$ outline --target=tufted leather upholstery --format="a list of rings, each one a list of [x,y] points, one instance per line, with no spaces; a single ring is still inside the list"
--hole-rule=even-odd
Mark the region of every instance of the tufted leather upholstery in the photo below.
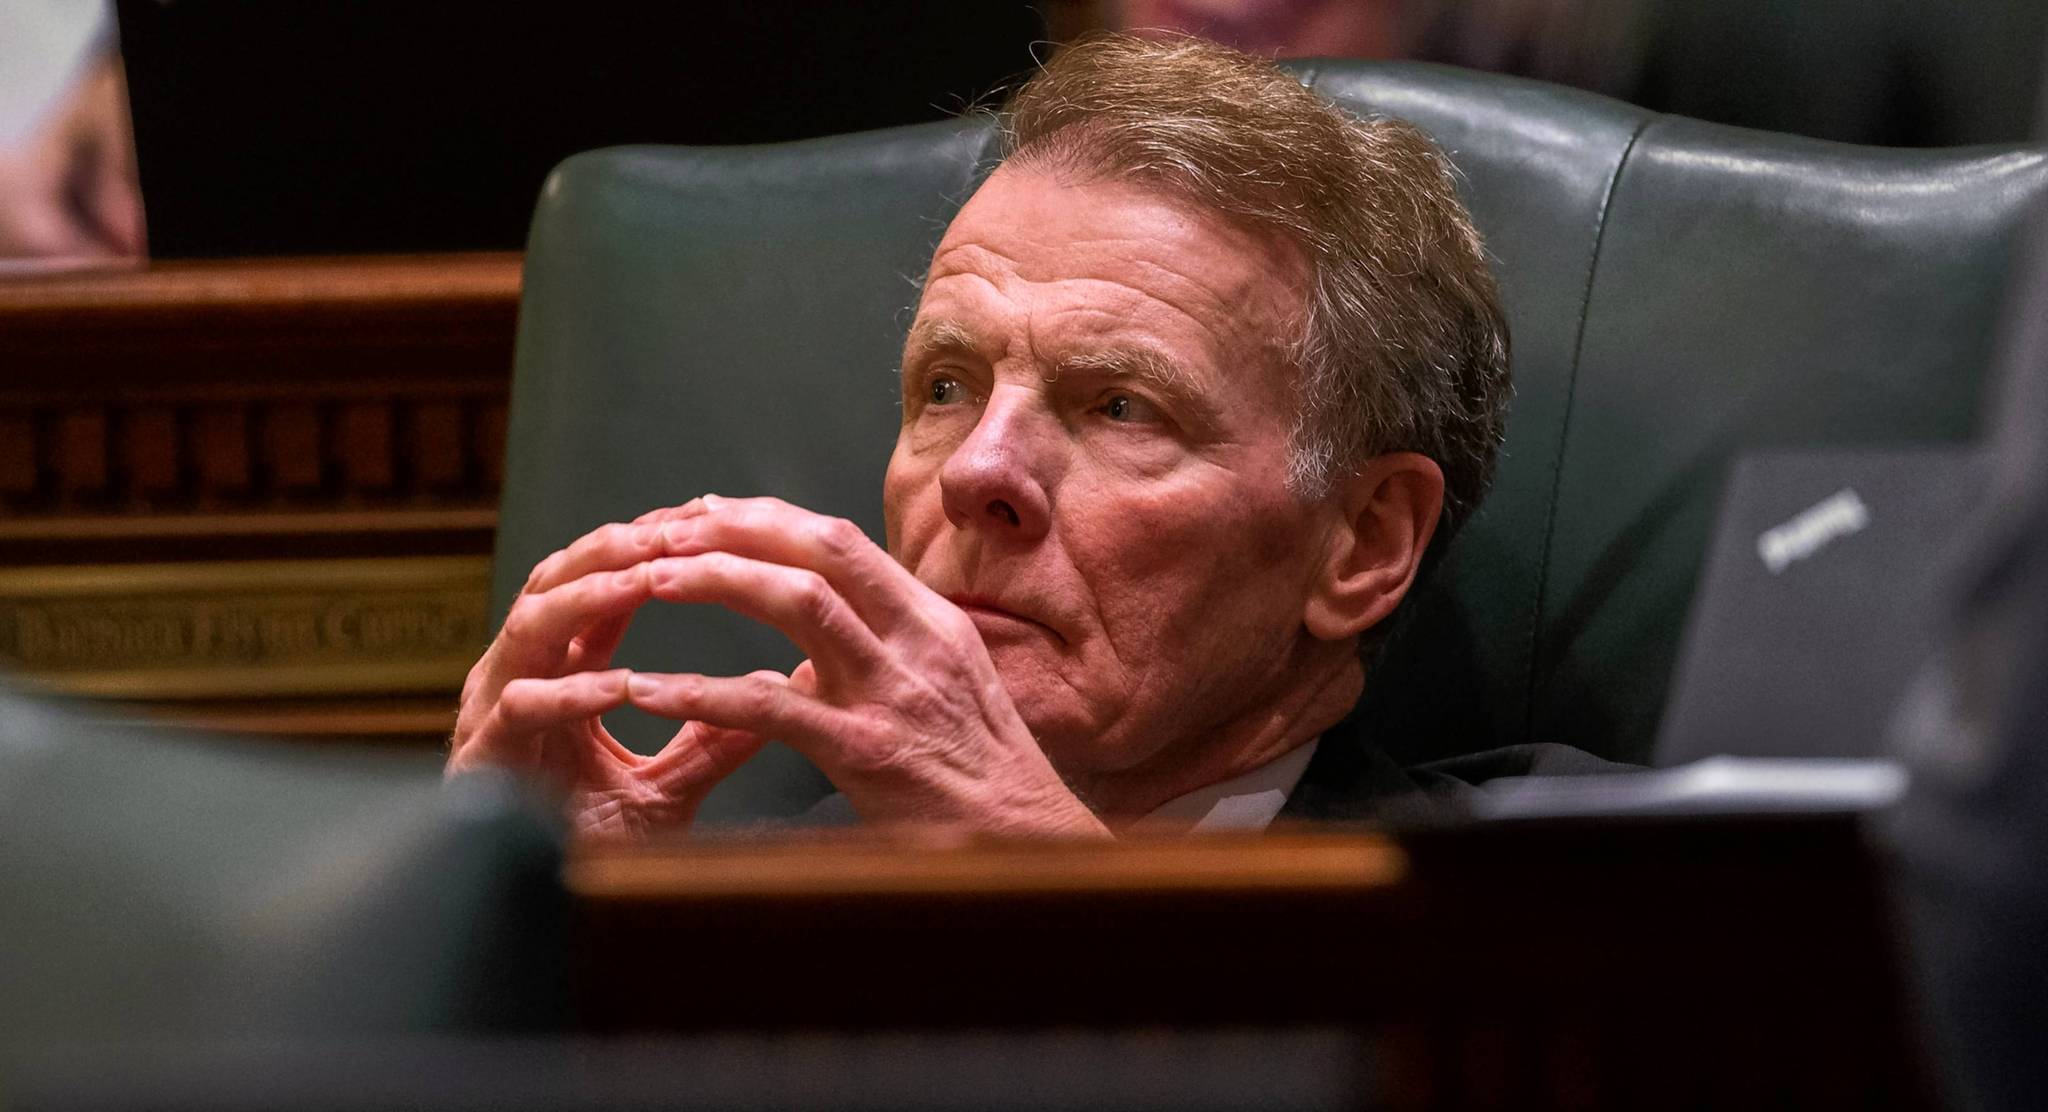
[[[1465,174],[1468,200],[1495,260],[1513,331],[1517,395],[1495,491],[1410,606],[1369,683],[1366,709],[1384,746],[1413,760],[1527,741],[1562,741],[1621,759],[1646,759],[1727,459],[1745,446],[1968,439],[2013,231],[2030,200],[2048,189],[2048,161],[2031,149],[1906,151],[1851,147],[1698,123],[1539,83],[1408,63],[1306,62],[1301,77],[1351,111],[1397,115],[1429,129]],[[987,125],[964,122],[750,149],[627,148],[580,155],[556,170],[539,203],[529,248],[495,592],[501,613],[532,564],[585,529],[701,492],[774,493],[880,531],[879,482],[896,426],[893,370],[924,262],[948,218],[991,165]],[[795,660],[782,638],[725,615],[661,608],[638,618],[621,656],[628,666],[728,672]],[[771,751],[715,795],[706,816],[788,811],[824,789],[791,753]],[[664,732],[655,723],[620,723],[630,742],[656,745]]]

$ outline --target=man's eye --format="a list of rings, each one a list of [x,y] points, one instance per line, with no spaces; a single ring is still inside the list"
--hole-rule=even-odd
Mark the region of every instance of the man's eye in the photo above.
[[[963,385],[955,378],[940,376],[932,379],[928,387],[928,400],[931,404],[940,405],[954,404],[964,400],[965,394]]]
[[[1150,422],[1160,419],[1160,414],[1156,407],[1143,399],[1127,394],[1119,393],[1108,396],[1097,409],[1111,420],[1119,422]]]

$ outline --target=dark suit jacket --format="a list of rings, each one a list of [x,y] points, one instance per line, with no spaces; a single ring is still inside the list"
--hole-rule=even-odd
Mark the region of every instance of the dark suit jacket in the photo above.
[[[1318,748],[1275,823],[1302,822],[1411,824],[1450,820],[1466,814],[1482,783],[1499,778],[1540,775],[1578,775],[1634,771],[1636,766],[1612,762],[1561,744],[1532,744],[1485,751],[1407,767],[1397,764],[1379,747],[1366,740],[1366,731],[1351,717],[1324,733]],[[842,794],[834,793],[791,821],[798,826],[856,825],[860,820]]]
[[[1637,767],[1613,762],[1561,744],[1535,744],[1506,747],[1405,767],[1395,762],[1348,719],[1324,734],[1316,752],[1275,822],[1391,823],[1404,824],[1452,819],[1469,813],[1471,802],[1485,782],[1508,777],[1633,772]]]

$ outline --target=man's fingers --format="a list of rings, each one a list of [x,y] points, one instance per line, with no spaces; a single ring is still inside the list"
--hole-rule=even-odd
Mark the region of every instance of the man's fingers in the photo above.
[[[508,733],[527,734],[595,717],[625,704],[628,700],[629,670],[616,669],[603,672],[589,672],[551,678],[519,678],[508,683],[500,694],[494,713],[499,725]]]
[[[538,593],[523,594],[514,601],[491,652],[498,656],[492,667],[502,676],[555,676],[605,665],[634,610],[653,597],[647,564],[636,564],[623,570],[594,573]]]
[[[828,580],[817,572],[723,552],[708,552],[703,554],[659,559],[648,565],[653,597],[670,602],[717,604],[784,632],[807,656],[836,666],[844,674],[858,674],[873,666],[884,655],[881,641]]]
[[[663,554],[660,527],[666,521],[688,519],[704,511],[703,499],[693,499],[683,505],[657,508],[639,516],[629,523],[613,523],[598,527],[535,565],[523,590],[528,593],[542,592],[598,571],[623,569]]]
[[[661,542],[658,525],[609,523],[593,530],[536,564],[521,592],[536,595],[597,571],[622,569],[659,555]]]
[[[665,748],[646,763],[645,772],[673,790],[685,788],[707,788],[733,773],[765,745],[768,739],[755,731],[722,727],[699,721],[687,722]],[[771,683],[787,683],[787,678],[771,669],[749,673],[749,678]]]
[[[633,614],[628,612],[608,617],[594,623],[571,639],[561,669],[564,673],[601,670],[608,666],[631,622]]]
[[[824,577],[870,626],[884,632],[916,617],[928,590],[851,521],[816,514],[773,498],[728,499],[706,495],[703,512],[660,525],[666,553],[679,557],[716,551],[807,570]]]
[[[507,684],[484,719],[476,727],[459,734],[449,767],[471,767],[483,763],[495,763],[526,770],[544,768],[565,775],[576,765],[599,756],[593,751],[564,752],[551,750],[548,737],[560,733],[562,727],[583,723],[628,702],[626,669],[549,678],[519,678]],[[616,759],[628,759],[615,741],[600,728],[592,734],[606,756]]]
[[[703,512],[705,508],[705,498],[717,499],[717,495],[704,495],[677,506],[659,507],[642,514],[634,519],[632,524],[638,525],[653,524],[690,517]]]
[[[768,739],[754,731],[719,727],[700,722],[692,722],[685,725],[663,751],[648,766],[648,773],[672,793],[692,789],[707,789],[733,773],[763,747]]]
[[[625,685],[632,705],[659,716],[687,720],[709,726],[778,738],[806,751],[831,734],[840,712],[808,694],[796,690],[779,674],[758,672],[734,677],[634,672]]]

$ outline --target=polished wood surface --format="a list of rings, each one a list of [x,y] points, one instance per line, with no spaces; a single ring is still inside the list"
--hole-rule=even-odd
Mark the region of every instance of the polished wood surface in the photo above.
[[[170,261],[137,266],[0,274],[0,322],[49,329],[61,324],[69,313],[73,322],[99,314],[147,313],[177,328],[191,325],[193,310],[246,315],[267,315],[281,309],[298,312],[330,311],[348,305],[435,311],[434,307],[463,306],[494,314],[519,290],[521,255],[515,251],[423,255],[332,256]]]
[[[914,838],[855,830],[793,838],[774,836],[637,850],[586,848],[572,856],[567,873],[585,934],[579,956],[593,1027],[617,1031],[738,1026],[1016,1025],[1182,1021],[1328,1021],[1349,1006],[1300,1008],[1299,993],[1276,977],[1270,956],[1330,949],[1361,928],[1386,933],[1410,908],[1405,851],[1383,839],[1322,836],[1074,843]],[[663,958],[678,944],[718,961]]]
[[[1393,833],[1307,831],[1092,844],[1022,843],[879,834],[769,832],[693,845],[576,847],[566,873],[577,906],[577,988],[590,1030],[637,1035],[720,1030],[1328,1029],[1355,1032],[1369,1050],[1377,1097],[1391,1107],[1752,1105],[1915,1107],[1922,1099],[1886,909],[1860,823],[1846,816],[1776,816],[1463,824]]]
[[[1339,837],[1299,834],[1287,837],[1085,843],[973,841],[947,846],[943,834],[923,838],[853,833],[836,838],[775,839],[743,847],[685,842],[633,850],[587,845],[572,853],[567,871],[569,888],[591,903],[702,904],[734,899],[797,902],[846,898],[915,900],[968,894],[994,899],[1145,894],[1178,897],[1226,898],[1272,892],[1360,894],[1391,889],[1406,876],[1406,855],[1393,841],[1381,836]]]
[[[489,553],[494,539],[521,262],[517,253],[183,261],[134,269],[0,275],[0,663],[56,690],[112,697],[144,712],[217,728],[431,743],[445,738],[461,673],[483,644]]]

